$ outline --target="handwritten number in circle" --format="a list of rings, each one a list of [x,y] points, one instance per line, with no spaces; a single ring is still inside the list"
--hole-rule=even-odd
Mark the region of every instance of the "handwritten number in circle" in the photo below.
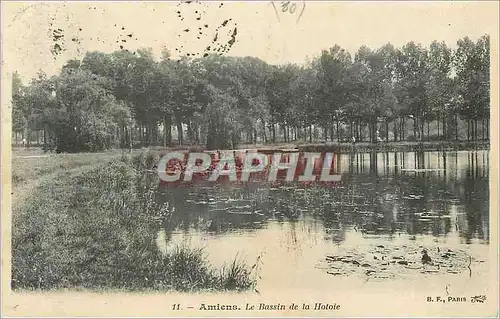
[[[291,1],[282,1],[281,5],[282,7],[282,12],[286,12],[288,10],[288,6],[290,2]]]
[[[296,10],[297,6],[295,3],[291,3],[291,1],[281,1],[281,10],[283,13],[288,12],[292,15]],[[302,1],[302,8],[297,18],[296,23],[298,23],[301,18],[305,8],[305,1]],[[277,17],[278,21],[280,20],[278,11],[274,2],[275,1],[271,1],[271,5],[272,4]]]

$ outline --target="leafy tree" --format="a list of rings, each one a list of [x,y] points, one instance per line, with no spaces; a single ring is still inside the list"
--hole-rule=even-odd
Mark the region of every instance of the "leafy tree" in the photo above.
[[[166,48],[158,61],[149,48],[132,52],[122,50],[111,53],[89,52],[80,60],[69,60],[58,75],[49,78],[41,72],[24,87],[17,72],[13,77],[13,133],[27,138],[28,146],[42,136],[46,148],[56,147],[59,152],[97,151],[117,147],[187,144],[205,145],[209,149],[235,148],[239,143],[249,143],[306,140],[313,142],[317,140],[341,142],[352,137],[373,143],[383,140],[392,141],[404,140],[410,136],[421,141],[436,135],[442,139],[460,139],[466,129],[468,139],[487,139],[489,134],[489,36],[485,35],[475,42],[468,38],[460,39],[454,52],[443,42],[434,41],[428,48],[412,41],[398,49],[389,43],[377,49],[361,46],[352,58],[349,52],[337,45],[323,51],[315,58],[301,66],[294,64],[271,65],[255,57],[238,58],[212,54],[199,58],[187,56],[174,60]],[[177,142],[173,137],[172,128],[177,130]]]

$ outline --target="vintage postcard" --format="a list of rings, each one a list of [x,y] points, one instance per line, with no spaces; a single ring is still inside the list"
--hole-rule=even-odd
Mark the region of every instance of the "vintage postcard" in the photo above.
[[[26,2],[2,1],[1,132],[2,317],[498,317],[498,53],[499,3],[495,1],[386,2],[350,1],[182,1],[128,2],[46,1]]]

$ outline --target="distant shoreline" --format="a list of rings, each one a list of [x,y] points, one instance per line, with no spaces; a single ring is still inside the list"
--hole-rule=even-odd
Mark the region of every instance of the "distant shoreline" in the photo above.
[[[362,142],[354,144],[350,143],[337,143],[333,142],[321,143],[287,143],[265,144],[241,144],[236,149],[249,149],[270,150],[297,149],[301,152],[323,152],[350,153],[354,150],[357,152],[400,152],[426,151],[465,151],[486,150],[490,150],[490,141],[410,141],[412,142],[405,141],[401,142],[382,142],[376,143]],[[203,151],[203,146],[191,146],[157,147],[150,147],[154,150],[180,150]]]
[[[357,143],[354,145],[350,143],[324,144],[307,144],[296,146],[301,151],[330,151],[342,153],[349,153],[353,151],[353,149],[357,152],[402,152],[425,151],[465,151],[486,150],[490,150],[490,141],[425,141],[421,142],[414,141],[416,142],[381,142],[373,144],[374,143]]]
[[[273,150],[277,151],[287,149],[296,149],[300,152],[321,152],[350,153],[354,151],[358,153],[365,152],[403,152],[426,151],[465,151],[490,150],[490,141],[404,141],[402,142],[381,142],[377,143],[361,142],[356,144],[331,142],[323,143],[285,143],[263,144],[241,144],[235,149],[246,149]],[[148,149],[154,151],[170,151],[174,150],[185,151],[217,151],[215,150],[209,150],[200,145],[177,145],[172,147],[154,146],[144,146],[140,148],[134,148],[134,151]],[[12,150],[23,151],[41,151],[40,147],[34,146],[29,148],[25,148],[13,146]],[[111,149],[107,151],[116,151],[120,149]],[[123,151],[129,150],[127,149],[121,149]],[[79,154],[77,153],[67,153],[70,154]]]

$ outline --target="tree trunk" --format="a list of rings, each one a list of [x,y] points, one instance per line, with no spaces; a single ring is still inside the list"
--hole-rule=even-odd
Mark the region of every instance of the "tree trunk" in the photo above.
[[[48,125],[44,125],[43,134],[43,147],[46,152],[47,150],[47,130],[46,126]],[[16,136],[17,138],[17,133]]]
[[[449,138],[448,135],[446,123],[446,117],[445,115],[442,119],[442,130],[443,134],[442,135],[444,139],[448,139]]]
[[[134,126],[132,125],[131,124],[130,128],[127,128],[128,134],[128,143],[127,147],[133,148],[132,147],[134,143],[134,136],[135,138],[134,131]]]
[[[371,125],[372,139],[372,143],[376,143],[378,142],[376,130],[376,123],[373,123],[372,121]]]
[[[477,127],[478,122],[476,118],[474,121],[474,141],[477,141],[478,138]]]
[[[440,124],[441,122],[439,117],[438,115],[437,122],[437,140],[440,140]]]
[[[266,128],[266,124],[263,120],[263,131],[264,143],[268,144],[266,143],[268,142]]]
[[[424,135],[424,130],[425,120],[423,119],[422,118],[419,124],[420,124],[420,140],[423,141],[425,136]]]
[[[471,136],[470,137],[471,141],[474,141],[475,139],[474,121],[475,120],[471,120],[471,134],[470,134]]]
[[[369,138],[371,143],[375,143],[376,142],[376,138],[375,134],[376,135],[373,122],[372,121],[369,125],[369,132],[370,138]]]
[[[430,140],[430,121],[428,121],[427,124],[427,140]]]
[[[470,120],[467,120],[467,141],[470,141]]]
[[[339,121],[337,118],[336,123],[336,129],[337,141],[340,143],[341,138],[339,130]],[[333,136],[332,138],[332,143],[333,141]]]
[[[490,140],[490,121],[489,116],[486,121],[486,136],[487,140]]]
[[[194,139],[195,141],[193,127],[191,119],[188,119],[186,125],[187,123],[187,133],[188,141],[191,143],[189,144],[194,144]]]
[[[397,119],[394,119],[393,126],[393,133],[394,135],[393,140],[395,142],[397,142],[398,133],[397,128],[398,123]]]
[[[163,133],[163,146],[166,147],[167,147],[168,143],[168,136],[167,131],[170,129],[169,126],[167,119],[167,115],[164,115],[163,120],[163,124],[164,128]]]
[[[385,128],[386,142],[389,142],[389,123],[387,117],[385,120]]]
[[[139,126],[140,133],[141,145],[144,146],[146,145],[145,139],[145,135],[144,126],[142,125]]]
[[[355,137],[356,141],[360,141],[359,123],[359,121],[360,120],[356,119],[355,124]]]
[[[333,116],[333,114],[330,119],[330,139],[332,143],[334,140],[334,132],[335,120]]]
[[[413,119],[413,130],[415,141],[417,138],[417,124],[415,116]]]
[[[471,140],[474,141],[475,141],[476,138],[475,123],[477,121],[473,120],[471,122]]]
[[[485,138],[485,120],[483,117],[482,122],[482,139],[484,142]]]
[[[399,125],[399,139],[400,141],[404,141],[403,126],[404,128],[404,118],[400,118]]]
[[[148,126],[148,135],[149,133],[148,144],[149,146],[154,145],[154,128],[152,124],[151,124],[149,125]]]
[[[373,143],[372,132],[372,124],[370,123],[368,123],[368,141],[371,143]]]
[[[403,116],[402,123],[401,131],[401,136],[400,140],[403,141],[405,141],[406,137],[406,120]]]
[[[159,145],[160,140],[159,137],[159,128],[158,123],[155,122],[152,127],[154,135],[154,145]]]
[[[178,133],[178,143],[179,145],[183,145],[184,140],[183,131],[182,122],[178,117],[176,120],[176,125]]]

